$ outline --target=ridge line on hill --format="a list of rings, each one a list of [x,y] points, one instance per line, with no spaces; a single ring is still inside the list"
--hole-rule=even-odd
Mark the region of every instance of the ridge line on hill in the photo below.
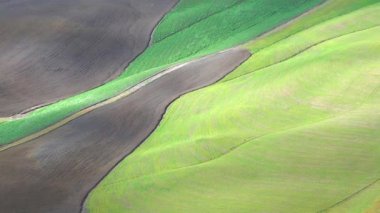
[[[329,210],[335,207],[340,205],[349,200],[358,195],[362,192],[370,188],[380,181],[380,178],[378,178],[376,179],[367,185],[362,188],[361,188],[348,196],[328,207],[324,209],[317,211],[317,213],[327,212]]]
[[[280,134],[299,129],[315,125],[341,117],[354,111],[360,109],[363,104],[363,102],[361,105],[354,109],[348,111],[339,115],[331,116],[312,122],[306,124],[300,125],[277,131],[265,134],[258,136],[254,136],[245,138],[241,144],[238,144],[232,147],[224,153],[214,158],[201,162],[181,167],[170,169],[160,172],[142,175],[134,177],[129,179],[125,179],[102,186],[103,187],[116,184],[121,183],[125,181],[131,181],[148,176],[157,175],[173,172],[177,170],[185,169],[205,164],[223,157],[229,154],[237,149],[258,139],[260,139],[268,136]],[[380,181],[380,177],[379,180],[377,181]]]

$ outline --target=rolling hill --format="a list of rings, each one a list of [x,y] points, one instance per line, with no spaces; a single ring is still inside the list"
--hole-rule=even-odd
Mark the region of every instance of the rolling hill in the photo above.
[[[301,24],[310,22],[315,17],[313,12],[295,20],[294,25],[289,25],[268,35],[267,42],[294,29],[304,29],[255,52],[259,44],[264,42],[260,39],[248,45],[254,54],[249,60],[217,84],[184,96],[170,106],[158,128],[142,145],[115,168],[90,195],[87,204],[89,212],[166,212],[315,212],[320,211],[343,212],[364,212],[372,208],[375,212],[379,202],[378,183],[380,175],[379,130],[379,82],[380,33],[379,22],[380,3],[369,2],[365,5],[341,4],[343,1],[331,1],[314,11],[326,10],[341,6],[342,15],[334,11],[335,15],[308,28]]]

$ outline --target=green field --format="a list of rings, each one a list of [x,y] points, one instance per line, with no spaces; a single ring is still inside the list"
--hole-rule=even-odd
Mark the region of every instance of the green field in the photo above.
[[[173,11],[166,16],[158,27],[153,38],[153,44],[129,66],[127,70],[116,79],[102,86],[36,110],[19,119],[0,122],[0,145],[7,144],[41,130],[84,108],[114,96],[171,65],[182,62],[240,44],[261,34],[285,22],[324,1],[322,0],[290,0],[286,1],[276,0],[258,0],[254,1],[232,0],[224,0],[217,3],[211,1],[187,0],[182,0]],[[193,5],[199,5],[196,9],[192,10]]]
[[[379,1],[353,1],[331,0],[314,12],[297,20],[291,25],[247,45],[255,54],[245,63],[222,81],[210,87],[185,95],[170,106],[158,128],[137,150],[118,165],[89,196],[86,205],[90,213],[117,212],[311,212],[325,211],[338,212],[378,212],[380,203],[380,130],[380,3],[372,4]],[[156,31],[161,34],[157,41],[171,34],[173,30]]]

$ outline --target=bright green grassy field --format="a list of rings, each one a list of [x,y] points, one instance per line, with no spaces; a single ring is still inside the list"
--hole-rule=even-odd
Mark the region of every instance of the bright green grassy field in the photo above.
[[[299,20],[293,25],[269,36],[264,42],[272,44],[253,55],[249,60],[220,83],[186,95],[171,105],[159,127],[137,150],[118,165],[89,196],[86,205],[90,213],[117,212],[314,212],[322,211],[341,212],[379,212],[380,198],[380,161],[380,3],[363,7],[349,5],[340,0],[329,2],[337,7],[342,4],[341,11],[351,11],[319,22],[314,27],[304,30],[308,26],[301,24],[313,19],[313,15],[303,17],[306,21]],[[300,32],[293,35],[283,36],[296,27]],[[250,49],[255,52],[257,42]]]
[[[285,1],[279,0],[220,0],[216,1],[182,0],[175,9],[166,16],[158,27],[153,38],[153,44],[129,66],[127,70],[116,79],[104,85],[53,104],[39,109],[22,118],[15,120],[0,122],[0,145],[7,144],[43,129],[84,108],[114,96],[171,65],[182,62],[234,46],[253,38],[285,22],[324,1],[322,0],[289,0]],[[193,5],[199,5],[193,10]]]

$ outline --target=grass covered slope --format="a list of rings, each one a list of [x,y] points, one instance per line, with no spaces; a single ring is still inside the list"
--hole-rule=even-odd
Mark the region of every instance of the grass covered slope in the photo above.
[[[181,0],[177,6],[162,22],[158,27],[153,39],[153,43],[143,54],[138,57],[120,77],[99,87],[36,110],[18,119],[5,120],[0,118],[0,145],[7,144],[41,130],[80,110],[112,97],[122,92],[152,75],[173,64],[182,62],[203,55],[215,52],[239,44],[255,37],[281,24],[323,2],[323,0],[289,0],[285,1],[279,0],[262,0],[250,1],[226,0],[214,2],[210,1],[186,0]]]
[[[242,65],[239,69],[227,76],[223,81],[227,81],[251,72],[257,71],[279,63],[295,56],[317,45],[350,33],[358,32],[370,28],[378,26],[380,24],[377,13],[379,12],[378,6],[376,5],[370,5],[363,10],[354,11],[350,13],[349,17],[345,16],[343,18],[339,18],[319,24],[317,27],[312,27],[306,31],[298,33],[297,36],[291,36],[283,41],[276,42],[270,45],[270,48],[265,48],[255,53],[254,57],[246,63]],[[252,46],[248,45],[251,50],[255,49],[261,40],[257,43],[253,43]],[[268,38],[263,38],[263,40],[271,40]],[[279,33],[284,34],[281,30]],[[314,16],[314,12],[310,15]],[[360,20],[360,23],[356,20]]]
[[[380,90],[380,26],[380,4],[376,4],[328,21],[283,40],[255,55],[225,80],[208,88],[188,94],[171,105],[159,127],[143,145],[124,160],[90,195],[86,205],[91,213],[114,212],[313,212],[321,210],[340,212],[359,212],[378,208],[379,199],[378,180],[380,176]]]

